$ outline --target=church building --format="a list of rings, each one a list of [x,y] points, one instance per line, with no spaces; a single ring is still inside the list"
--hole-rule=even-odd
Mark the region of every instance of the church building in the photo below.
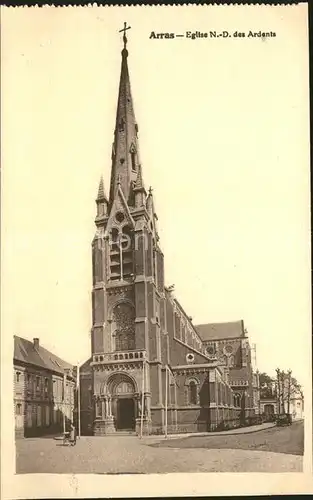
[[[121,68],[113,146],[110,188],[108,197],[101,177],[96,203],[95,235],[92,244],[92,267],[93,271],[91,349],[91,357],[80,367],[80,401],[82,434],[102,435],[123,432],[150,434],[208,431],[237,426],[241,420],[254,415],[257,411],[254,394],[255,378],[252,370],[250,348],[243,321],[195,326],[175,296],[172,287],[165,286],[164,259],[159,238],[152,190],[147,191],[143,179],[143,167],[140,162],[138,142],[138,125],[135,118],[129,77],[127,41],[124,28]]]

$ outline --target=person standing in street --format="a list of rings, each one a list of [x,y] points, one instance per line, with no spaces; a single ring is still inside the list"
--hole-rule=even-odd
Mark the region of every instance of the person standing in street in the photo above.
[[[72,422],[71,424],[70,437],[70,442],[72,446],[76,445],[76,429]]]

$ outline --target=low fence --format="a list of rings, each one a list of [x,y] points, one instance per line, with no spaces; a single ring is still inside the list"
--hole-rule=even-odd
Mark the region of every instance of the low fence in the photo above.
[[[210,424],[210,431],[220,431],[229,430],[241,427],[246,427],[255,425],[259,425],[270,420],[266,420],[265,416],[261,415],[253,415],[253,416],[242,418],[238,417],[234,419],[227,419],[223,420],[216,424]]]
[[[275,422],[276,420],[277,415],[275,414],[269,414],[263,413],[265,414],[261,414],[262,422],[262,423],[265,422]]]
[[[234,429],[240,427],[240,422],[239,418],[236,418],[232,419],[228,419],[222,420],[215,424],[211,422],[210,429],[211,432],[229,430]]]
[[[251,426],[255,425],[259,425],[263,423],[264,423],[264,418],[263,420],[262,415],[253,415],[255,416],[246,417],[241,423],[241,427]]]

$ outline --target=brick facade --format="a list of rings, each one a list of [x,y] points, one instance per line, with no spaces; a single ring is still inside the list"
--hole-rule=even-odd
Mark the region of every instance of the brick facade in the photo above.
[[[173,289],[165,287],[164,258],[160,245],[152,190],[147,193],[144,186],[138,151],[138,128],[134,114],[127,63],[128,53],[125,47],[122,52],[122,61],[115,132],[112,150],[112,167],[109,199],[105,194],[103,182],[101,178],[97,200],[96,232],[92,245],[93,282],[92,305],[91,356],[80,369],[81,406],[81,423],[82,433],[99,435],[121,431],[139,432],[142,424],[145,433],[164,433],[166,425],[168,432],[187,432],[215,430],[223,420],[230,426],[238,424],[241,411],[241,402],[235,405],[233,385],[239,380],[232,380],[231,367],[224,363],[224,358],[212,359],[207,351],[207,347],[190,318],[173,295]],[[234,367],[242,370],[243,388],[238,385],[235,390],[249,393],[252,381],[246,339],[230,340],[233,344]],[[217,350],[222,352],[225,346],[222,342],[216,344]]]

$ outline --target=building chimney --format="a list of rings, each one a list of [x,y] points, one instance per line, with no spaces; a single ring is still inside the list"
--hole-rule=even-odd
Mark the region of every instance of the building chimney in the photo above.
[[[38,349],[39,347],[39,338],[33,338],[33,344],[35,349]]]

